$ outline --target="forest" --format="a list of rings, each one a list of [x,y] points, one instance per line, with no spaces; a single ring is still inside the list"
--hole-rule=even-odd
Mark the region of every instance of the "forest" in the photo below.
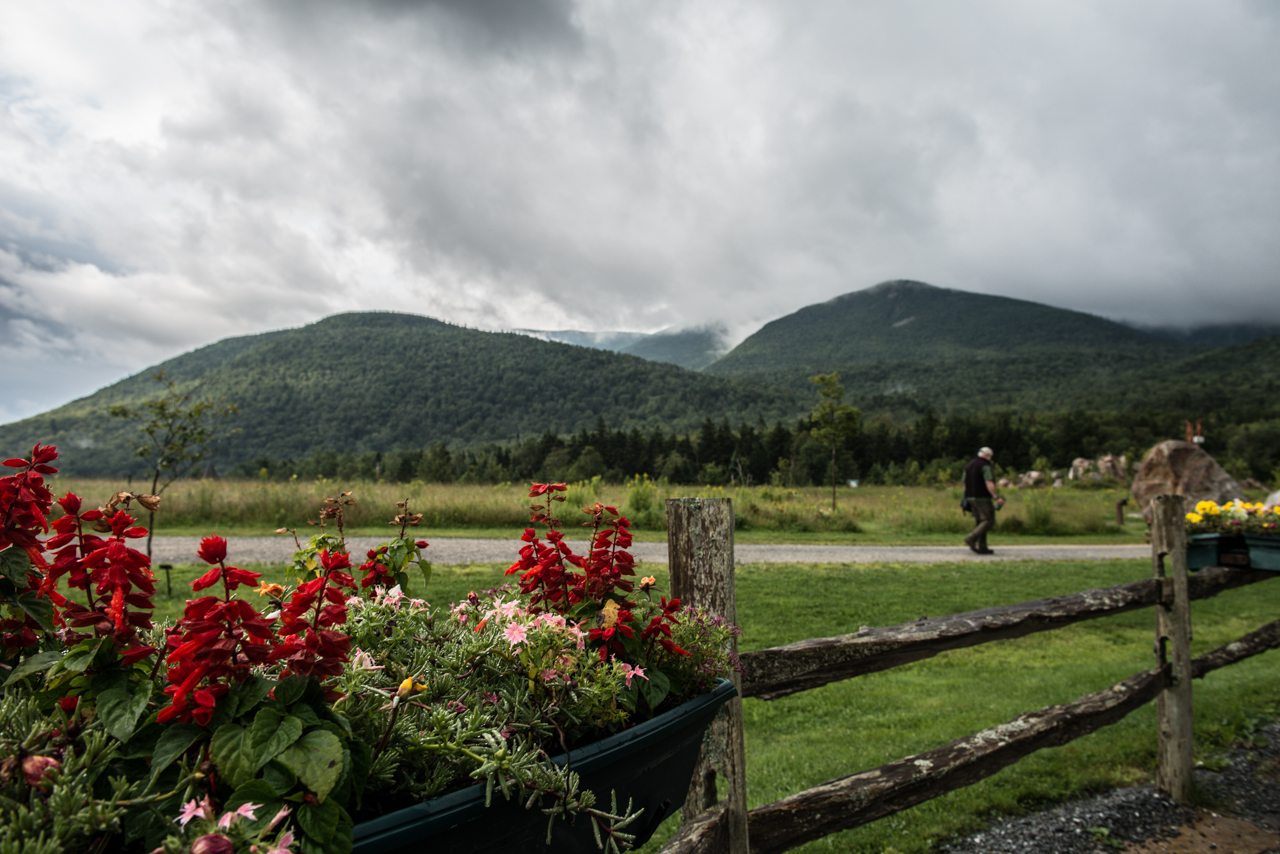
[[[594,428],[563,437],[549,431],[520,441],[451,448],[443,442],[419,449],[357,453],[326,449],[298,459],[257,458],[234,466],[229,475],[269,480],[314,479],[490,483],[533,481],[578,482],[598,477],[610,483],[641,475],[680,484],[810,486],[830,482],[831,452],[815,435],[815,423],[808,418],[767,426],[763,420],[731,427],[728,419],[706,419],[695,433],[611,428],[601,418]],[[1183,423],[1174,413],[1142,414],[1073,410],[1047,414],[1004,412],[938,415],[929,410],[912,421],[896,421],[885,414],[859,420],[836,454],[836,480],[889,485],[927,485],[953,483],[981,445],[995,448],[997,467],[1003,472],[1066,470],[1073,459],[1115,453],[1137,460],[1153,445],[1168,438],[1182,438]],[[1206,447],[1236,478],[1252,477],[1268,484],[1280,483],[1280,418],[1235,424],[1211,417],[1204,420]]]

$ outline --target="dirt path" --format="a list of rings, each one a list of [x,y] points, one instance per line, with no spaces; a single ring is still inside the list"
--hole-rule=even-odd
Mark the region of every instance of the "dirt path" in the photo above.
[[[1035,560],[1062,560],[1140,558],[1149,556],[1151,547],[1144,545],[1091,546],[996,546],[994,556],[977,556],[963,546],[901,546],[777,545],[737,544],[734,556],[739,563],[859,563],[882,562],[933,563],[966,561]],[[433,541],[425,553],[433,564],[442,565],[514,561],[520,544],[515,540],[439,538]],[[238,563],[281,563],[290,559],[295,547],[290,536],[275,537],[234,537],[229,540],[229,558]],[[152,543],[155,563],[194,563],[201,538],[157,536]],[[667,563],[666,543],[635,543],[631,550],[640,563]],[[356,538],[348,540],[353,555],[359,555],[380,542],[378,538]],[[574,542],[573,547],[580,552],[585,550],[585,542]]]

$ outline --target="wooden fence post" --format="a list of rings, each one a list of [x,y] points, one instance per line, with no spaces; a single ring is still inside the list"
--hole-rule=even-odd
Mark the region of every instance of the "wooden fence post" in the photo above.
[[[681,599],[683,604],[705,608],[709,613],[736,624],[733,536],[734,520],[731,499],[676,498],[667,500],[669,570],[672,596]],[[729,790],[724,805],[724,820],[719,825],[727,830],[715,847],[732,854],[749,854],[747,822],[746,778],[740,674],[734,673],[731,677],[740,694],[730,701],[707,735],[682,813],[682,823],[687,825],[698,815],[717,804],[716,779],[717,769],[726,778]],[[732,651],[738,652],[735,638]]]
[[[1152,499],[1153,576],[1162,580],[1164,589],[1161,601],[1156,607],[1156,630],[1155,653],[1157,668],[1168,668],[1166,686],[1157,697],[1158,743],[1158,766],[1155,788],[1184,803],[1190,802],[1193,764],[1193,714],[1190,607],[1186,561],[1185,521],[1182,496],[1160,495]]]

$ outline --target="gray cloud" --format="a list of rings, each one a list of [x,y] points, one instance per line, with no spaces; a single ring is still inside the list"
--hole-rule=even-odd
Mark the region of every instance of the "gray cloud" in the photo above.
[[[342,309],[401,309],[486,328],[648,329],[722,322],[739,337],[782,313],[893,277],[1002,294],[1149,324],[1280,320],[1275,224],[1280,217],[1280,74],[1275,67],[1280,17],[1268,3],[1135,0],[1070,4],[774,4],[743,0],[598,4],[565,0],[440,0],[154,6],[141,1],[108,11],[71,0],[79,15],[12,8],[0,12],[0,265],[2,308],[99,362],[113,339],[132,339],[121,373],[224,336],[300,324]],[[34,331],[23,350],[35,365],[55,345]],[[18,414],[66,400],[57,390]]]

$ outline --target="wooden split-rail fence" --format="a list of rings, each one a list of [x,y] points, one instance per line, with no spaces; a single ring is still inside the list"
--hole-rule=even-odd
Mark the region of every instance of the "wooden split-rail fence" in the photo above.
[[[1277,577],[1278,573],[1210,566],[1189,577],[1186,566],[1183,502],[1181,496],[1161,495],[1152,500],[1152,579],[882,628],[864,628],[847,635],[798,641],[789,645],[741,654],[743,673],[734,677],[740,696],[729,703],[708,734],[682,813],[683,825],[662,849],[663,854],[776,854],[842,830],[860,826],[984,779],[1040,748],[1061,745],[1115,722],[1154,699],[1157,703],[1158,768],[1155,787],[1183,802],[1189,800],[1192,778],[1192,680],[1217,669],[1280,646],[1280,619],[1193,660],[1190,655],[1190,601]],[[1155,667],[1068,704],[1050,706],[935,749],[818,785],[770,804],[747,809],[742,698],[768,700],[928,658],[946,651],[1022,636],[1139,608],[1155,608]],[[736,623],[732,507],[729,499],[671,499],[667,503],[671,594]],[[717,771],[726,778],[728,791],[720,798],[716,785]]]

